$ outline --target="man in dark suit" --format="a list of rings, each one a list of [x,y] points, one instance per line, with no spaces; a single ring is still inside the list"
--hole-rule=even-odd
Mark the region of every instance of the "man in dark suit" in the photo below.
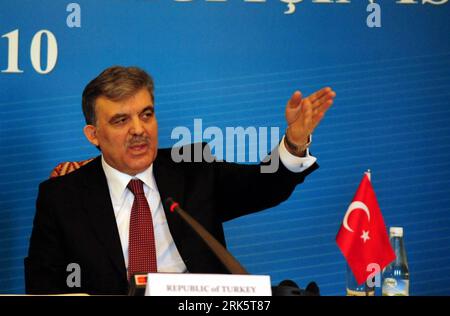
[[[261,172],[261,165],[241,165],[223,162],[174,162],[171,149],[158,149],[157,122],[154,112],[153,81],[143,70],[132,67],[111,67],[104,71],[87,85],[83,93],[83,110],[87,124],[84,129],[87,139],[101,150],[101,155],[86,165],[68,175],[43,182],[40,186],[28,256],[25,260],[26,293],[56,293],[83,292],[93,294],[126,294],[128,289],[128,276],[140,269],[139,262],[141,255],[150,262],[154,272],[226,273],[223,266],[189,227],[166,209],[163,202],[169,197],[174,198],[225,246],[222,222],[277,205],[288,198],[297,184],[303,182],[306,176],[318,167],[308,150],[311,134],[333,102],[335,94],[330,88],[324,88],[304,99],[298,91],[293,94],[286,107],[287,131],[280,144],[271,154],[271,159],[281,159],[278,169],[271,173]],[[144,228],[144,238],[137,233],[135,221],[137,209],[148,210],[151,229]],[[81,271],[79,284],[72,288],[68,281],[70,264],[76,264]],[[178,149],[192,152],[199,149],[208,155],[208,147],[201,143]],[[130,183],[139,183],[142,192],[135,192]],[[152,257],[141,249],[151,249]]]

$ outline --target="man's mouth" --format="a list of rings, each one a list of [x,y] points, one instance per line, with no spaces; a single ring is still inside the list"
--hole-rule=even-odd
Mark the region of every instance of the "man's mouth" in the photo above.
[[[132,152],[136,153],[140,153],[146,151],[148,147],[148,145],[147,143],[143,143],[141,144],[135,144],[131,145],[128,147]]]

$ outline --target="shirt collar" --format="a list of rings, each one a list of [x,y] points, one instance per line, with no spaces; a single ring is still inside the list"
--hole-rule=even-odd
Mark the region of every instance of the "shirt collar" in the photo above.
[[[153,163],[147,169],[140,173],[135,176],[131,176],[116,169],[107,164],[102,154],[101,158],[102,166],[106,176],[109,188],[110,193],[113,201],[118,201],[122,199],[125,190],[128,184],[131,179],[139,179],[145,184],[144,188],[144,192],[147,192],[147,188],[151,190],[156,190],[156,183],[153,174]]]

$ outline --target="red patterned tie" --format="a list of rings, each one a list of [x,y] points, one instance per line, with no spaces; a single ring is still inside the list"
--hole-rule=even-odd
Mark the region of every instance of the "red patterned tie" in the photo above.
[[[151,211],[143,190],[143,182],[140,180],[130,180],[130,181],[127,187],[133,193],[135,197],[132,207],[130,220],[129,237],[129,252],[128,275],[129,279],[134,273],[142,273],[157,272],[157,265],[155,241]]]

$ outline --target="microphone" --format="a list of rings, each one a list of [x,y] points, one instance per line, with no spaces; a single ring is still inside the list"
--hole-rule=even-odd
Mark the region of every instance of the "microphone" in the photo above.
[[[283,280],[278,286],[272,287],[272,295],[275,296],[320,296],[319,288],[315,282],[310,282],[306,288],[307,289],[301,289],[294,281],[290,280]]]
[[[219,242],[199,223],[181,208],[178,203],[169,197],[165,202],[166,206],[171,212],[175,212],[192,228],[205,243],[221,262],[231,274],[249,274],[246,270],[231,254],[223,245]]]
[[[244,267],[222,246],[205,228],[182,209],[180,207],[178,203],[171,198],[167,198],[165,202],[166,206],[171,212],[175,212],[195,231],[231,274],[248,274]],[[147,273],[136,273],[130,278],[128,294],[130,296],[144,296],[147,282]]]
[[[147,273],[136,273],[131,276],[129,283],[128,296],[144,296],[147,283]]]
[[[315,282],[311,282],[307,285],[306,290],[306,295],[309,296],[320,296],[320,290],[318,286]]]
[[[300,288],[294,281],[290,280],[284,280],[280,282],[278,286],[276,286],[272,287],[272,295],[275,296],[304,296],[304,291],[300,289]]]

